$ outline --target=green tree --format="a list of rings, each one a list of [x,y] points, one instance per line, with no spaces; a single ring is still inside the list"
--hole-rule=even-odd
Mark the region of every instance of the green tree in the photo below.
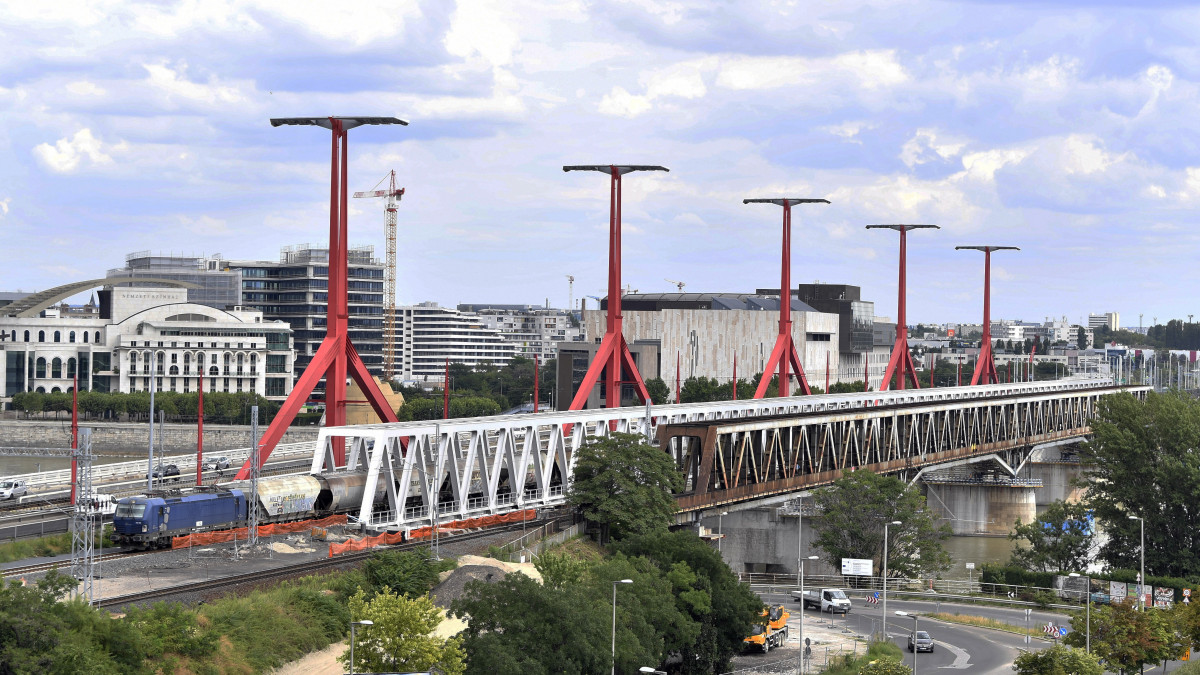
[[[572,585],[559,589],[548,588],[519,573],[511,573],[494,584],[476,580],[468,583],[463,596],[452,602],[451,611],[456,617],[469,619],[468,627],[462,632],[463,646],[467,655],[467,672],[471,675],[496,675],[502,673],[529,673],[535,675],[578,675],[609,672],[612,664],[610,654],[611,608],[608,602],[597,602],[591,590],[581,585]]]
[[[1078,327],[1077,331],[1076,340],[1076,345],[1078,349],[1082,350],[1088,348],[1088,343],[1086,334],[1083,327]]]
[[[666,383],[660,378],[652,378],[644,381],[652,402],[656,405],[670,403],[672,398],[671,393]]]
[[[589,567],[587,562],[569,554],[548,551],[543,553],[534,560],[535,567],[541,575],[545,586],[556,589],[579,583],[583,578]]]
[[[815,526],[817,533],[816,545],[825,552],[825,559],[832,566],[839,567],[841,558],[870,558],[881,564],[884,540],[884,524],[895,520],[903,524],[889,527],[888,572],[893,575],[914,577],[947,569],[951,560],[942,543],[952,535],[947,524],[939,524],[927,507],[925,498],[916,490],[910,490],[905,482],[897,478],[862,470],[848,473],[830,486],[814,492],[813,500],[823,514]]]
[[[905,675],[911,673],[912,669],[906,665],[899,659],[884,657],[869,662],[864,665],[859,672],[859,675]]]
[[[700,624],[699,636],[692,645],[681,649],[679,672],[693,674],[728,672],[730,658],[742,649],[743,641],[762,610],[762,601],[743,583],[739,581],[717,551],[692,532],[679,531],[665,534],[649,534],[620,541],[615,544],[615,550],[631,557],[638,556],[651,560],[673,583],[676,605]]]
[[[438,581],[439,572],[452,567],[453,563],[448,561],[437,564],[430,560],[428,548],[408,551],[382,551],[375,553],[363,563],[362,572],[371,590],[376,591],[386,587],[402,595],[411,598],[422,596],[428,593]]]
[[[1047,649],[1034,651],[1023,651],[1015,660],[1013,668],[1018,675],[1103,675],[1104,669],[1096,655],[1089,654],[1084,650],[1057,644]]]
[[[829,393],[833,394],[846,393],[854,393],[863,392],[865,385],[862,379],[850,382],[840,382],[831,384]]]
[[[667,453],[646,443],[637,435],[615,433],[602,439],[591,439],[577,450],[574,478],[568,497],[571,504],[580,509],[586,518],[600,525],[602,542],[635,534],[666,531],[676,509],[673,493],[683,488],[683,481]]]
[[[1182,649],[1176,646],[1176,635],[1168,611],[1138,611],[1131,602],[1123,602],[1105,606],[1092,607],[1090,623],[1092,653],[1106,664],[1107,668],[1118,670],[1121,674],[1137,672],[1147,665],[1158,664],[1165,660],[1177,658],[1182,654]],[[1074,612],[1071,621],[1072,631],[1065,636],[1064,643],[1074,647],[1084,647],[1086,643],[1086,618],[1083,612]]]
[[[1011,564],[1033,571],[1054,572],[1066,572],[1086,569],[1090,564],[1094,555],[1094,535],[1087,518],[1089,509],[1081,503],[1059,500],[1048,505],[1044,511],[1028,524],[1024,524],[1018,519],[1015,528],[1009,536],[1010,540],[1017,542],[1012,551]],[[1019,546],[1023,540],[1029,546]]]
[[[707,402],[718,400],[720,384],[715,378],[701,377],[690,377],[684,380],[680,393],[680,398],[682,403]]]
[[[353,667],[361,672],[406,672],[427,671],[436,666],[440,671],[449,675],[460,675],[465,672],[464,655],[459,638],[444,639],[432,635],[441,622],[441,614],[428,596],[410,598],[395,593],[386,587],[369,600],[362,589],[348,600],[353,621],[370,620],[374,624],[357,632]],[[339,660],[350,666],[349,649]]]
[[[1188,577],[1200,574],[1200,530],[1195,527],[1196,486],[1200,484],[1200,455],[1194,450],[1200,446],[1200,402],[1180,392],[1148,393],[1144,402],[1127,393],[1101,397],[1092,426],[1093,440],[1082,447],[1080,456],[1086,467],[1087,502],[1109,537],[1098,555],[1112,569],[1137,569],[1140,564],[1140,522],[1130,519],[1131,514],[1145,519],[1145,559],[1147,575]]]

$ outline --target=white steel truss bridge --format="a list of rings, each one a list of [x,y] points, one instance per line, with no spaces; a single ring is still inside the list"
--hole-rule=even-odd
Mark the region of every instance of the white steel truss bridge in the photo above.
[[[1025,452],[1038,444],[1087,435],[1097,399],[1122,390],[1142,396],[1148,387],[1115,387],[1110,379],[1077,379],[1042,382],[619,408],[324,428],[320,431],[311,463],[311,473],[358,472],[365,474],[358,519],[369,528],[398,530],[521,509],[564,505],[576,449],[587,440],[616,432],[642,435],[671,454],[688,484],[676,500],[683,513],[803,490],[832,481],[846,470],[863,469],[886,472],[913,472],[926,467],[1007,452]],[[346,465],[335,465],[334,444],[346,444]]]

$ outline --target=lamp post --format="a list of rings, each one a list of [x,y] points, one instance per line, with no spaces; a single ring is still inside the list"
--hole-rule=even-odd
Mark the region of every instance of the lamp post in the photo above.
[[[723,511],[718,514],[718,552],[720,552],[722,547],[723,532],[722,527],[722,519],[724,515],[728,515],[728,511]]]
[[[808,560],[815,560],[819,557],[814,555],[800,560],[800,593],[801,597],[800,620],[800,633],[799,637],[802,653],[801,659],[803,673],[803,660],[807,655],[805,652],[804,631],[805,619],[804,612],[805,608],[804,589],[804,562]]]
[[[895,614],[899,616],[911,616],[914,621],[914,626],[912,635],[913,655],[913,668],[912,666],[913,675],[916,675],[917,670],[916,666],[917,654],[917,637],[918,615],[914,613],[911,614],[903,611],[896,611]]]
[[[630,579],[617,580],[612,582],[613,589],[612,602],[613,609],[612,628],[612,641],[611,645],[612,665],[611,674],[615,675],[615,636],[616,614],[616,592],[617,584],[631,584],[634,582]]]
[[[1140,611],[1144,611],[1145,607],[1144,592],[1144,588],[1146,584],[1144,560],[1145,561],[1144,519],[1143,517],[1130,515],[1129,520],[1138,520],[1140,523],[1140,550],[1141,554],[1139,584],[1138,582],[1139,607]]]
[[[373,625],[373,621],[364,619],[360,621],[353,621],[350,623],[351,635],[350,656],[349,671],[350,675],[354,675],[354,659],[355,637],[355,626],[369,626]]]
[[[893,525],[902,525],[901,521],[892,521],[885,524],[884,548],[883,552],[882,571],[882,597],[883,595],[882,608],[883,615],[882,622],[882,627],[885,640],[888,636],[887,621],[887,574],[888,544],[888,528]]]
[[[1086,591],[1086,631],[1085,635],[1086,643],[1086,652],[1090,654],[1090,609],[1091,601],[1090,576],[1086,576]],[[1080,577],[1081,575],[1077,573],[1069,573],[1069,577]]]

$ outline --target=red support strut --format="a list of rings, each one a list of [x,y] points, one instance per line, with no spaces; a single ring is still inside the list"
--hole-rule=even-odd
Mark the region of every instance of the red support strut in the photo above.
[[[348,335],[347,261],[348,245],[347,175],[348,169],[348,131],[361,125],[408,125],[406,121],[391,117],[336,117],[271,118],[272,126],[316,126],[331,130],[331,153],[329,256],[329,289],[327,305],[327,334],[310,363],[303,372],[261,439],[260,466],[264,463],[313,391],[322,377],[326,379],[325,426],[344,426],[346,411],[346,380],[353,377],[380,419],[386,422],[397,422],[395,413],[361,360]],[[336,468],[344,467],[346,462],[344,442],[334,438],[333,452]],[[242,467],[236,477],[240,481],[249,477],[251,457]]]
[[[759,399],[765,396],[773,372],[778,372],[778,397],[790,396],[790,377],[789,366],[794,369],[800,390],[805,396],[812,393],[805,376],[792,334],[790,270],[791,264],[791,209],[794,204],[831,203],[824,199],[790,198],[743,199],[743,204],[758,203],[776,204],[783,207],[779,334],[776,343],[766,364],[754,398]]]
[[[984,301],[984,309],[981,346],[971,383],[971,385],[986,384],[999,384],[999,378],[995,367],[990,328],[990,256],[993,251],[1002,250],[1021,250],[1017,247],[1005,246],[957,246],[955,250],[977,250],[985,252]]]
[[[603,172],[611,177],[607,308],[606,317],[606,332],[591,364],[572,400],[569,410],[579,410],[584,408],[593,389],[603,374],[605,407],[612,408],[621,406],[620,388],[622,381],[622,372],[631,377],[637,394],[643,403],[650,402],[650,397],[623,335],[622,328],[621,301],[621,184],[623,174],[637,171],[668,171],[666,167],[647,165],[575,165],[563,167],[564,172],[581,170]]]
[[[913,388],[921,388],[910,353],[907,340],[906,305],[906,238],[908,230],[921,229],[941,229],[935,225],[921,225],[897,224],[895,225],[870,225],[865,229],[890,229],[898,231],[900,235],[898,286],[898,303],[896,333],[896,341],[880,387],[880,391],[887,391],[892,385],[893,378],[897,381],[897,389],[905,390],[907,380],[911,380]]]

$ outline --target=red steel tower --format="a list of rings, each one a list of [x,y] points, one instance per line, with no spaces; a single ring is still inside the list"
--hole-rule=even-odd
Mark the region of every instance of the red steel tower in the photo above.
[[[896,341],[879,391],[889,390],[894,376],[897,381],[897,388],[903,391],[906,387],[906,380],[910,378],[914,388],[920,387],[907,342],[906,303],[906,236],[908,231],[918,229],[941,229],[935,225],[891,224],[893,225],[868,225],[865,229],[891,229],[900,232],[898,291],[898,306],[896,332]]]
[[[831,203],[824,199],[786,198],[767,198],[765,199],[744,199],[743,204],[758,203],[766,203],[779,205],[783,207],[779,334],[776,343],[766,364],[754,398],[759,399],[765,396],[773,372],[778,371],[778,396],[783,397],[789,396],[790,386],[789,364],[794,370],[800,390],[806,395],[811,394],[792,336],[790,271],[791,261],[791,207],[796,204],[819,203]]]
[[[972,379],[971,385],[986,384],[998,384],[999,380],[995,366],[990,331],[990,260],[992,251],[1005,250],[1021,250],[1017,247],[988,245],[986,246],[956,246],[956,250],[976,250],[983,251],[985,255],[984,292],[984,306],[981,347]]]
[[[332,131],[327,322],[327,334],[313,358],[300,377],[260,441],[259,462],[261,466],[292,422],[303,403],[307,400],[322,377],[326,379],[325,426],[345,426],[347,377],[353,377],[380,419],[389,422],[397,422],[396,416],[359,356],[348,335],[348,250],[347,231],[348,225],[347,190],[348,130],[365,125],[408,125],[406,121],[392,117],[335,117],[275,118],[270,120],[272,126],[318,126]],[[345,447],[338,442],[334,448],[334,460],[339,465],[345,465]],[[247,459],[236,478],[245,479],[249,476],[251,459]]]
[[[570,405],[569,410],[583,410],[591,392],[603,372],[605,392],[605,407],[612,408],[621,406],[620,388],[622,381],[622,368],[630,377],[643,404],[651,399],[623,335],[621,307],[621,184],[623,175],[634,171],[668,171],[666,167],[649,165],[575,165],[562,167],[564,171],[598,171],[611,176],[608,275],[608,291],[605,336]]]

